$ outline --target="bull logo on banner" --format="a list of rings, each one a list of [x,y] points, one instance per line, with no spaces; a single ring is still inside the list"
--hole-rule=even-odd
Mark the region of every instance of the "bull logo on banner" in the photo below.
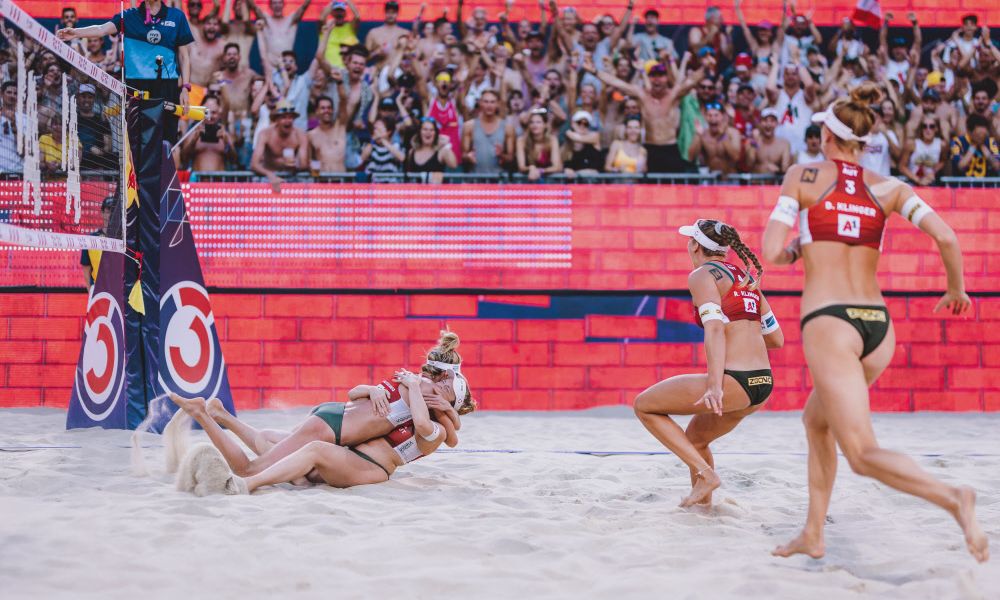
[[[215,334],[214,319],[207,291],[200,285],[192,281],[180,281],[161,296],[161,321],[164,325],[162,342],[160,346],[160,383],[164,390],[176,392],[185,396],[202,396],[208,398],[218,395],[223,382],[224,364],[219,339]],[[165,380],[164,371],[170,376]]]

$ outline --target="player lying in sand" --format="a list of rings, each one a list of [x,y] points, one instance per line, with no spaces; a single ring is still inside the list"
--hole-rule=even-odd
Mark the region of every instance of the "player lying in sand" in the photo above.
[[[634,403],[635,414],[650,432],[690,468],[692,491],[680,502],[682,507],[711,502],[711,494],[722,482],[714,470],[714,460],[708,444],[734,429],[742,419],[759,409],[771,393],[773,382],[767,349],[783,346],[783,334],[759,287],[761,268],[756,256],[744,245],[735,229],[721,221],[700,219],[693,225],[681,227],[679,233],[688,237],[687,249],[694,267],[688,279],[699,325],[704,328],[708,373],[678,375],[657,383],[639,394]],[[672,415],[694,415],[685,431],[672,419]],[[746,270],[725,261],[730,249],[746,264]],[[750,276],[751,264],[757,268],[757,278]]]
[[[207,469],[212,477],[231,482],[238,493],[251,493],[259,487],[281,483],[301,483],[304,479],[341,488],[387,481],[397,468],[434,452],[446,438],[457,439],[453,423],[442,411],[430,411],[421,392],[422,377],[401,369],[395,376],[401,393],[409,403],[411,419],[386,436],[367,441],[350,448],[323,441],[311,441],[262,471],[244,478],[233,474],[227,469]],[[210,417],[204,399],[187,399],[172,395],[172,399],[205,428],[207,432],[212,428],[223,432],[216,422]],[[186,463],[203,463],[221,451],[223,455],[238,449],[233,439],[223,435],[225,449],[206,445],[192,450],[185,459]],[[202,483],[195,474],[192,484]],[[182,472],[193,470],[182,465]]]
[[[389,379],[378,385],[358,385],[348,393],[349,402],[328,402],[315,407],[308,418],[290,432],[271,430],[257,430],[228,413],[218,400],[196,403],[178,397],[173,400],[200,423],[213,443],[222,453],[233,472],[240,476],[255,475],[314,440],[350,447],[388,435],[409,420],[411,411],[398,386]],[[451,332],[442,332],[436,346],[427,353],[426,361],[421,370],[421,391],[429,408],[441,412],[441,418],[451,420],[452,430],[461,429],[459,414],[465,414],[475,409],[465,377],[460,373],[461,357],[458,353],[459,337]],[[219,425],[231,429],[258,457],[249,458],[239,446]],[[450,438],[446,441],[453,446],[457,441]]]

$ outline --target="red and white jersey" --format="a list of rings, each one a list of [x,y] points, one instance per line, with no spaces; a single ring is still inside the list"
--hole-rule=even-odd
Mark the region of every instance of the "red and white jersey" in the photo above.
[[[383,438],[386,440],[401,459],[404,464],[412,462],[424,456],[417,445],[417,441],[415,438],[415,427],[412,420],[402,424]]]
[[[391,402],[402,399],[398,384],[391,378],[382,381],[377,387],[381,387],[388,393],[389,401]]]
[[[390,408],[390,413],[386,418],[396,427],[388,434],[384,438],[401,458],[404,464],[411,462],[423,456],[417,446],[415,436],[415,429],[411,413],[407,404],[402,400],[398,384],[391,379],[382,381],[378,386],[386,390],[389,394]]]
[[[864,170],[859,165],[835,160],[838,172],[835,187],[812,206],[799,212],[800,240],[802,245],[818,241],[834,241],[853,246],[861,245],[880,250],[887,218],[881,207],[869,191],[864,182]]]
[[[731,288],[722,296],[721,308],[726,322],[742,320],[760,321],[761,317],[760,310],[760,302],[761,298],[759,292],[741,286],[741,281],[751,281],[744,270],[738,266],[727,262],[717,261],[710,261],[705,265],[720,270],[732,280]],[[695,320],[699,327],[704,327],[696,306],[695,309]]]
[[[412,415],[406,402],[402,400],[399,385],[390,378],[382,381],[377,387],[384,389],[388,393],[389,409],[389,413],[386,418],[393,426],[399,426],[408,422],[412,422]]]

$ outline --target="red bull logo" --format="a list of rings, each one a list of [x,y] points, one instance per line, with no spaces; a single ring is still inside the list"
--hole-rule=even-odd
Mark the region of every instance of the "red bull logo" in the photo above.
[[[222,381],[223,365],[221,349],[214,328],[214,317],[207,291],[201,286],[191,281],[181,281],[161,296],[161,312],[162,342],[160,349],[161,372],[160,379],[164,389],[189,395],[210,397],[217,394]]]
[[[95,421],[102,421],[112,412],[120,397],[124,378],[123,350],[124,346],[124,324],[121,307],[110,293],[96,293],[90,298],[84,325],[84,341],[81,361],[77,369],[75,382],[84,412]]]

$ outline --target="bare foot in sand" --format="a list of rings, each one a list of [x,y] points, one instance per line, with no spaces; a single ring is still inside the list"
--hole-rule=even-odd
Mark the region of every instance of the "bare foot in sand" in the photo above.
[[[681,507],[689,507],[697,504],[701,504],[710,499],[712,492],[721,485],[721,480],[711,467],[703,470],[698,474],[694,485],[691,492],[680,504]]]
[[[975,511],[976,493],[971,487],[962,486],[957,489],[959,493],[958,506],[954,514],[955,518],[963,530],[969,551],[976,560],[981,563],[986,562],[989,558],[988,539],[976,520]]]
[[[815,559],[822,558],[825,554],[825,543],[822,534],[815,536],[807,534],[804,529],[796,538],[786,544],[779,546],[772,551],[772,555],[782,557],[789,557],[796,554],[805,554]]]
[[[188,414],[192,416],[195,420],[199,420],[199,417],[204,418],[208,416],[206,409],[205,399],[200,397],[192,398],[184,398],[174,393],[170,393],[170,397],[173,402]]]
[[[231,416],[220,399],[213,397],[206,402],[206,409],[210,417],[218,422],[221,419]]]

